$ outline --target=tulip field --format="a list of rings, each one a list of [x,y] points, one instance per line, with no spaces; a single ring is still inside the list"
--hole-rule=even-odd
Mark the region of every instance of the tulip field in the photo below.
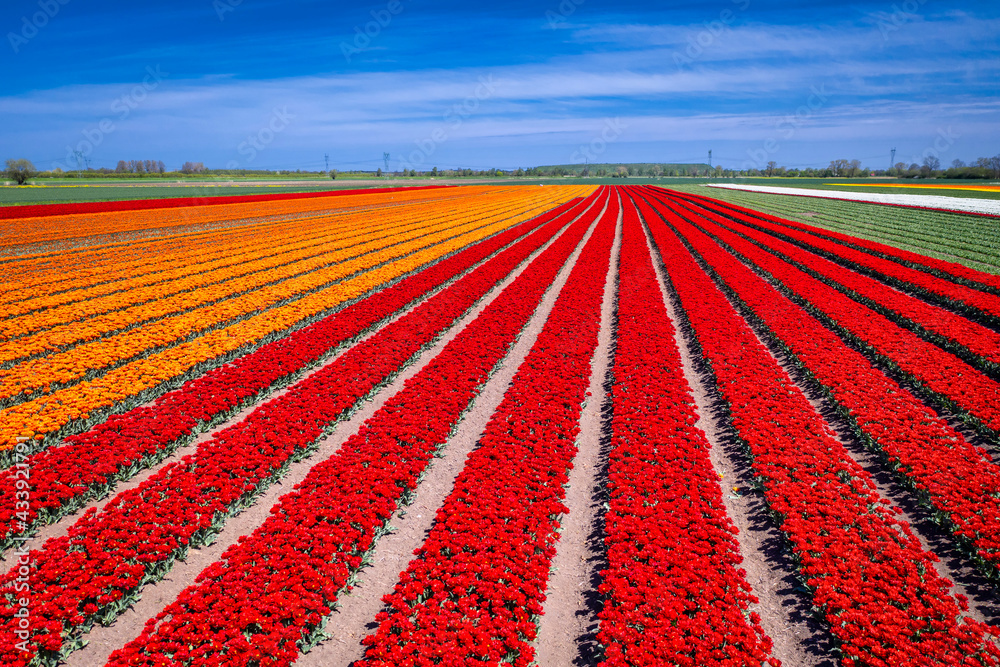
[[[774,215],[726,199],[646,185],[602,186],[553,184],[409,188],[0,208],[0,633],[0,665],[442,667],[789,665],[1000,667],[1000,441],[1000,275]],[[976,226],[997,242],[1000,218],[941,213]],[[855,203],[890,221],[898,207]]]

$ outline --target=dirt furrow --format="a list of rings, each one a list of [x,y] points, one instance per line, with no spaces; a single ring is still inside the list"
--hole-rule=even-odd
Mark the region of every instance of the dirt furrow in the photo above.
[[[596,589],[599,582],[599,572],[606,562],[602,521],[605,494],[604,487],[610,438],[610,391],[614,353],[614,328],[622,218],[620,213],[603,300],[598,345],[592,361],[592,371],[587,402],[581,414],[581,428],[564,503],[570,511],[562,519],[562,529],[554,558],[536,641],[536,663],[548,667],[569,667],[594,664],[598,626],[597,614],[601,608]]]
[[[471,272],[502,250],[475,264],[445,283],[427,293],[424,297],[372,327],[350,344],[343,344],[316,365],[294,373],[288,378],[279,381],[270,389],[257,396],[245,407],[227,419],[197,435],[190,443],[176,449],[154,466],[147,468],[128,480],[116,483],[106,495],[95,499],[73,512],[50,524],[39,526],[33,537],[25,542],[25,550],[40,549],[48,539],[65,536],[70,526],[86,511],[93,508],[99,511],[118,494],[137,487],[167,465],[195,452],[200,444],[209,440],[216,434],[240,422],[256,408],[283,395],[292,387],[335,361],[355,344],[366,340],[397,320],[401,318],[465,275]],[[14,550],[8,550],[0,560],[0,566],[9,570],[17,559]],[[362,297],[344,303],[345,308],[366,298]],[[415,273],[411,272],[387,284],[391,285]],[[153,398],[139,407],[146,407],[153,405],[157,399]],[[456,253],[450,253],[438,261],[446,259]]]
[[[85,667],[106,662],[111,653],[137,637],[146,622],[175,600],[178,594],[193,583],[198,574],[221,557],[225,550],[236,542],[240,536],[252,533],[270,516],[270,510],[282,496],[303,480],[315,464],[332,456],[384,403],[401,389],[407,380],[415,375],[476,317],[528,265],[526,261],[511,276],[495,287],[467,314],[431,347],[425,351],[390,383],[368,401],[362,402],[351,418],[339,424],[334,432],[321,441],[317,450],[310,456],[289,466],[285,475],[262,494],[251,508],[229,519],[214,544],[198,549],[192,549],[185,561],[175,563],[170,572],[160,581],[144,588],[142,599],[136,606],[122,614],[111,626],[94,628],[87,636],[88,647],[71,654],[66,664],[70,667]],[[529,260],[534,258],[552,243],[552,239],[533,254]]]
[[[660,256],[654,251],[654,265],[664,293],[664,302],[676,329],[685,377],[691,388],[699,416],[696,426],[704,431],[711,445],[710,458],[721,480],[726,511],[739,530],[738,537],[746,578],[760,602],[753,609],[761,616],[761,625],[774,644],[772,654],[784,664],[805,667],[832,667],[837,664],[829,634],[825,627],[811,612],[812,601],[802,588],[797,575],[797,568],[783,536],[768,516],[763,495],[752,488],[752,475],[748,462],[736,443],[731,429],[722,420],[724,413],[722,398],[714,387],[686,327],[682,326],[682,309],[676,295],[668,285]],[[647,244],[653,245],[647,229]],[[652,224],[664,224],[658,220]]]
[[[397,512],[391,520],[394,531],[380,539],[372,557],[373,565],[360,572],[360,580],[350,593],[340,597],[338,610],[326,627],[328,639],[297,659],[296,667],[320,667],[349,665],[363,656],[364,650],[361,640],[376,629],[375,616],[383,607],[382,598],[391,592],[409,563],[415,550],[421,546],[432,527],[437,511],[451,492],[468,456],[473,450],[521,364],[531,349],[547,318],[581,251],[593,232],[593,225],[562,269],[500,368],[475,399],[472,409],[463,417],[454,436],[445,444],[438,458],[434,459],[418,487],[413,503]]]

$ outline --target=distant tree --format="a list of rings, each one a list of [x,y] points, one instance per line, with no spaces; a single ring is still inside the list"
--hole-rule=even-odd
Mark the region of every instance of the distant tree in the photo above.
[[[1000,154],[997,155],[986,160],[986,166],[992,173],[992,178],[1000,178]]]
[[[845,159],[832,160],[828,169],[833,177],[846,177],[850,175],[855,163],[857,163],[857,167],[860,168],[860,162],[856,161],[849,161]]]
[[[767,164],[765,173],[767,177],[772,177],[777,169],[777,165],[776,161],[769,161]]]
[[[860,160],[854,159],[849,162],[848,167],[848,176],[852,177],[856,177],[861,176],[863,172],[862,165]]]
[[[116,167],[115,172],[118,173],[127,173],[127,166],[124,160],[119,160]]]
[[[941,169],[941,160],[938,159],[936,155],[929,155],[924,158],[924,163],[919,172],[926,178],[928,176]]]
[[[953,169],[961,169],[966,167],[966,165],[964,161],[960,159],[957,159],[953,160],[952,165],[951,165]]]
[[[375,177],[380,177],[384,174],[383,173],[381,169],[382,168],[378,168],[375,175],[377,176]]]
[[[8,159],[6,162],[5,177],[14,181],[18,185],[23,185],[30,179],[36,176],[38,172],[33,164],[28,159]]]
[[[336,180],[337,176],[338,173],[336,169],[334,169],[330,171],[330,177],[332,180]]]
[[[185,174],[192,174],[201,173],[205,171],[204,163],[199,162],[185,162],[181,168],[181,172]]]

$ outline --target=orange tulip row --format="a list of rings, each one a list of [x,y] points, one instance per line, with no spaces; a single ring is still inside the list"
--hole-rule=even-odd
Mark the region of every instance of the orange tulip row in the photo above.
[[[47,442],[99,420],[111,410],[124,409],[157,395],[173,385],[287,333],[291,329],[321,317],[351,299],[357,298],[381,285],[478,240],[530,218],[569,199],[588,194],[593,188],[579,186],[532,189],[485,190],[480,196],[493,204],[489,213],[480,214],[479,220],[455,222],[429,235],[407,241],[398,237],[385,243],[398,243],[363,256],[346,259],[328,271],[317,271],[264,290],[255,291],[241,298],[242,315],[235,309],[226,312],[232,316],[215,320],[214,328],[199,317],[176,318],[189,329],[185,337],[182,325],[171,330],[176,339],[164,349],[160,338],[151,339],[146,328],[139,329],[132,348],[111,347],[108,356],[100,356],[86,344],[71,351],[87,349],[88,353],[57,362],[50,359],[50,367],[33,367],[34,375],[47,372],[50,384],[53,377],[69,378],[74,384],[0,410],[0,449],[11,448],[19,436]],[[4,395],[20,394],[25,385],[41,388],[38,376],[19,373],[16,383],[10,376],[3,379]],[[130,353],[135,359],[85,380],[92,365],[115,365],[114,354]]]
[[[352,224],[331,225],[331,229],[324,230],[322,220],[304,231],[308,239],[289,244],[261,241],[262,245],[239,248],[236,244],[228,245],[229,258],[217,261],[219,268],[174,280],[144,285],[141,278],[123,282],[121,291],[89,299],[34,311],[24,316],[0,321],[0,338],[10,338],[0,345],[0,363],[7,363],[106,335],[124,328],[183,313],[210,303],[233,297],[252,289],[315,269],[317,262],[328,264],[331,252],[356,250],[363,253],[367,244],[406,233],[425,233],[442,220],[457,221],[457,209],[441,210],[433,220],[423,207],[416,206],[406,215],[400,214],[398,220],[371,223],[356,216]],[[269,256],[265,249],[279,246],[285,251]],[[464,212],[473,213],[478,209],[470,206]],[[164,257],[164,261],[179,262],[174,258]]]
[[[128,233],[168,229],[172,227],[193,228],[204,225],[219,226],[228,222],[254,219],[264,215],[272,216],[307,211],[320,211],[372,205],[377,205],[388,196],[394,202],[439,199],[449,190],[433,189],[396,192],[387,195],[376,192],[327,198],[279,200],[144,210],[77,214],[45,218],[27,218],[5,221],[0,230],[0,245],[19,245],[49,243],[71,239],[85,239],[91,241]],[[55,220],[61,221],[58,226],[51,224]]]
[[[13,260],[0,255],[0,263],[9,268],[16,264],[17,271],[5,271],[0,283],[0,317],[22,311],[7,311],[4,305],[33,300],[40,294],[54,295],[68,290],[79,289],[164,271],[163,256],[169,253],[191,254],[199,258],[198,251],[211,253],[225,238],[246,238],[256,227],[281,228],[314,219],[338,219],[369,211],[387,212],[415,204],[449,201],[453,198],[441,198],[429,201],[368,203],[363,206],[348,206],[270,215],[263,208],[257,216],[182,227],[164,225],[142,232],[118,231],[111,220],[105,221],[109,234],[52,245],[51,252],[39,254],[41,246],[18,245],[6,249],[21,254]],[[45,218],[48,225],[63,218]],[[0,223],[1,234],[10,223]],[[151,216],[161,211],[147,211]]]
[[[22,256],[16,261],[17,271],[6,272],[0,304],[35,300],[42,291],[52,294],[110,281],[165,271],[162,259],[165,253],[178,253],[198,257],[198,252],[210,252],[223,239],[246,238],[245,226],[265,224],[269,227],[296,226],[300,221],[349,216],[358,212],[394,209],[411,203],[394,201],[374,202],[362,206],[348,205],[341,201],[341,208],[308,209],[279,216],[272,215],[262,209],[257,217],[235,220],[221,220],[217,223],[226,226],[185,232],[174,228],[161,226],[165,234],[158,237],[101,245],[91,244],[84,248],[52,254]],[[111,233],[119,233],[110,220],[106,222]],[[162,212],[154,209],[145,213],[151,216],[161,216]],[[421,200],[413,202],[430,204],[450,198],[441,198],[425,202]],[[52,227],[52,218],[45,218],[46,224]],[[59,267],[70,271],[58,272]],[[3,223],[5,229],[11,223]]]
[[[323,255],[288,266],[267,270],[181,296],[180,301],[206,299],[210,305],[185,309],[180,314],[76,346],[71,349],[20,363],[0,374],[0,401],[10,401],[18,396],[35,395],[52,385],[61,386],[83,379],[122,362],[182,341],[198,332],[209,331],[253,312],[266,310],[284,301],[315,290],[324,288],[346,277],[450,236],[480,227],[484,223],[477,217],[470,221],[462,215],[431,226],[388,236],[381,235],[345,249],[334,247]],[[86,337],[91,321],[77,323],[80,337]],[[35,337],[12,341],[12,346],[29,345]],[[158,303],[154,302],[138,308],[155,312]]]

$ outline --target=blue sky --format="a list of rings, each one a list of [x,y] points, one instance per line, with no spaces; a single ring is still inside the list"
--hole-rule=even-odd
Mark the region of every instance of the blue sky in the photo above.
[[[214,167],[322,169],[327,153],[332,167],[375,169],[388,151],[392,168],[510,167],[581,162],[704,162],[711,148],[715,162],[734,168],[774,161],[787,166],[823,166],[835,158],[860,159],[868,166],[888,166],[890,148],[897,148],[896,161],[919,161],[931,150],[945,163],[1000,153],[1000,6],[995,2],[916,0],[854,4],[822,1],[720,0],[713,2],[633,2],[629,0],[551,0],[480,3],[426,0],[361,1],[185,0],[137,2],[120,0],[6,0],[0,10],[0,77],[1,157],[29,157],[41,168],[75,166],[73,150],[97,166],[113,166],[121,159],[162,159],[171,169],[190,159]]]

